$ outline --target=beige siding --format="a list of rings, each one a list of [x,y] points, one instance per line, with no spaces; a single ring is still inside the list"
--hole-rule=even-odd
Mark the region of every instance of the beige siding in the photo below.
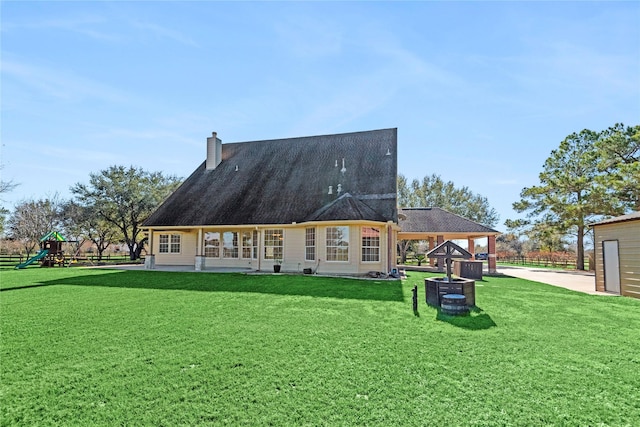
[[[264,259],[264,229],[282,228],[284,232],[282,272],[301,272],[306,268],[317,269],[318,274],[364,274],[370,271],[388,272],[387,259],[395,260],[396,247],[394,235],[388,236],[388,224],[355,223],[349,225],[349,260],[328,262],[326,258],[326,224],[301,224],[265,226],[259,227],[259,259],[248,259],[242,258],[241,237],[239,241],[239,258],[205,258],[205,268],[222,267],[248,268],[253,270],[272,271],[274,261]],[[152,252],[156,255],[156,265],[195,265],[195,258],[198,246],[198,229],[174,231],[154,231]],[[380,262],[362,262],[362,229],[365,225],[380,228]],[[181,252],[177,254],[159,254],[159,235],[176,233],[181,235]],[[305,261],[305,230],[312,227],[316,228],[316,261]],[[200,235],[203,236],[207,232],[241,231],[249,228],[241,228],[226,227],[222,228],[203,228]],[[389,257],[386,250],[390,247],[393,254]],[[345,225],[336,223],[330,226],[338,226]]]
[[[380,262],[362,262],[361,233],[362,225],[349,225],[349,261],[326,261],[326,234],[327,226],[321,225],[316,226],[303,224],[298,226],[290,226],[284,229],[284,254],[282,268],[282,272],[301,272],[305,268],[317,269],[318,274],[362,274],[372,271],[385,271],[387,242],[386,231],[386,224],[375,225],[381,230],[380,257]],[[305,261],[305,229],[311,227],[316,227],[316,261]],[[273,261],[261,259],[261,269],[266,271],[272,269]],[[335,224],[331,226],[338,226],[341,224]]]
[[[316,254],[320,261],[318,269],[319,274],[335,273],[340,274],[355,274],[359,273],[358,266],[355,257],[357,256],[354,252],[354,248],[357,248],[357,238],[356,227],[350,226],[349,229],[349,261],[327,261],[327,248],[326,244],[327,226],[319,226],[316,238],[317,238],[317,243]],[[331,226],[340,226],[338,223]]]
[[[196,252],[196,247],[197,233],[180,231],[165,231],[161,232],[154,232],[152,253],[156,255],[156,264],[161,265],[194,265],[194,261]],[[159,253],[159,234],[179,234],[181,237],[181,249],[180,253]]]
[[[238,268],[256,270],[258,270],[258,259],[254,259],[251,257],[247,258],[243,258],[242,235],[242,231],[249,231],[253,232],[253,229],[243,228],[223,227],[225,228],[205,228],[202,233],[203,237],[207,232],[220,232],[221,238],[223,233],[229,231],[238,232],[238,258],[225,258],[223,255],[223,249],[221,246],[219,253],[220,256],[215,258],[211,257],[205,257],[205,268],[221,267]],[[260,237],[260,241],[262,241],[262,237]]]
[[[604,264],[602,248],[604,241],[614,240],[618,242],[620,274],[620,286],[622,295],[638,298],[640,298],[640,220],[632,220],[623,222],[608,224],[597,225],[594,227],[595,237],[595,248],[596,290],[601,291],[605,291],[604,277]]]
[[[349,261],[326,261],[326,226],[318,227],[317,242],[317,254],[321,260],[318,273],[332,272],[348,274],[363,274],[372,271],[378,271],[385,272],[386,258],[386,226],[382,224],[376,227],[381,229],[380,248],[380,262],[362,262],[361,225],[354,225],[350,226],[349,235]]]
[[[312,226],[309,227],[303,226],[301,227],[285,229],[284,233],[285,237],[284,244],[284,254],[282,267],[282,271],[291,272],[302,272],[304,268],[310,268],[315,269],[316,261],[305,261],[305,246],[306,228],[315,228]],[[317,242],[319,237],[318,234],[318,228],[316,227],[316,260],[318,256]],[[271,263],[267,265],[273,265]]]

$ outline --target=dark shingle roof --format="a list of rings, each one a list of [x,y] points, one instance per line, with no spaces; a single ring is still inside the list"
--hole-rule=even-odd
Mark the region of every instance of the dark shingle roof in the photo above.
[[[145,226],[237,225],[246,224],[284,224],[309,221],[352,220],[397,221],[396,177],[397,173],[397,128],[362,132],[238,143],[222,144],[222,161],[214,170],[206,170],[204,161],[191,175],[145,222]],[[333,194],[328,194],[331,185]]]
[[[354,220],[367,219],[385,222],[386,220],[382,215],[371,208],[363,201],[353,197],[350,193],[346,193],[334,201],[329,204],[324,206],[305,219],[308,221],[327,221],[339,219],[342,220]]]
[[[499,233],[495,230],[470,220],[437,207],[431,207],[429,208],[400,208],[398,212],[400,219],[399,224],[402,232],[425,233],[439,232],[444,233]]]

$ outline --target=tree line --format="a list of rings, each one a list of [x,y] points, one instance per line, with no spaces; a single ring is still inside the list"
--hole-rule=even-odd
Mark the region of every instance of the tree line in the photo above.
[[[603,131],[595,132],[587,129],[567,136],[546,160],[537,185],[525,188],[520,192],[521,199],[513,204],[514,211],[527,214],[524,219],[509,219],[504,222],[509,231],[498,238],[498,244],[512,248],[519,254],[526,248],[551,252],[565,249],[573,237],[576,241],[577,269],[584,269],[584,237],[591,223],[599,219],[640,210],[640,127],[617,124]],[[12,213],[0,207],[0,232],[21,243],[27,255],[34,252],[42,236],[53,230],[61,230],[68,240],[76,241],[79,248],[84,241],[92,242],[101,258],[104,251],[116,241],[127,245],[131,261],[139,259],[146,240],[141,226],[148,217],[181,183],[181,178],[159,172],[149,172],[137,167],[112,166],[97,173],[90,174],[88,183],[77,183],[71,187],[72,198],[68,201],[52,196],[37,200],[24,200],[16,205]],[[402,207],[438,207],[489,227],[495,227],[499,220],[497,212],[491,207],[487,198],[434,174],[410,181],[400,173],[397,180],[398,205]],[[14,190],[18,183],[0,181],[0,194]],[[400,242],[400,253],[406,253],[414,242]]]
[[[575,238],[577,255],[577,269],[584,270],[585,235],[590,229],[589,225],[601,219],[640,210],[640,125],[630,126],[617,124],[599,132],[586,129],[566,137],[547,159],[539,176],[539,184],[523,189],[520,194],[521,199],[513,204],[515,212],[526,213],[525,219],[506,220],[505,224],[516,239],[522,235],[539,242],[549,251],[557,250],[569,238]]]
[[[146,240],[141,227],[146,218],[174,191],[181,182],[179,178],[159,172],[149,172],[137,167],[112,166],[107,169],[91,174],[88,183],[77,183],[71,187],[72,199],[63,201],[56,195],[36,200],[25,200],[17,204],[11,214],[4,209],[2,226],[10,238],[20,242],[28,257],[35,250],[41,237],[53,230],[60,230],[67,240],[76,242],[78,250],[86,240],[92,242],[97,251],[98,259],[102,259],[104,251],[114,242],[122,242],[128,247],[130,260],[136,260],[140,258]],[[9,214],[5,225],[4,217]]]
[[[181,180],[174,176],[167,176],[159,172],[148,172],[136,167],[112,166],[105,170],[90,174],[89,183],[77,183],[71,187],[72,199],[63,201],[56,195],[36,200],[25,200],[17,204],[11,213],[5,210],[3,217],[8,214],[5,230],[10,238],[21,243],[22,248],[28,256],[36,250],[40,238],[52,230],[60,230],[68,240],[75,242],[79,249],[85,241],[93,242],[99,261],[110,245],[118,241],[127,245],[131,260],[139,259],[146,240],[141,225],[163,200],[177,188]],[[498,214],[489,204],[487,199],[470,191],[467,187],[457,188],[452,181],[445,182],[436,174],[409,183],[403,175],[398,175],[398,204],[406,207],[437,206],[491,227],[498,222]],[[16,187],[14,183],[6,183],[7,192]]]

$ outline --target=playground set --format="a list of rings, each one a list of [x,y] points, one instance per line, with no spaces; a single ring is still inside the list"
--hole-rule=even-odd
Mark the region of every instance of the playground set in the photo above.
[[[26,261],[15,266],[15,269],[22,269],[34,263],[39,261],[42,267],[64,266],[65,262],[65,258],[62,244],[68,242],[61,234],[56,231],[51,231],[40,239],[40,251]]]

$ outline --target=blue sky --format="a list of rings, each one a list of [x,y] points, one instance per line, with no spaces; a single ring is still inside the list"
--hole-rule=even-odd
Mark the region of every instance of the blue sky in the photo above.
[[[545,160],[566,136],[583,129],[602,130],[618,122],[640,124],[640,2],[236,2],[1,2],[1,97],[2,179],[21,184],[15,191],[3,195],[3,205],[9,207],[23,199],[58,195],[68,199],[70,186],[111,165],[132,165],[186,177],[204,160],[206,138],[214,130],[225,143],[398,127],[398,171],[411,179],[435,173],[486,197],[500,215],[500,230],[505,219],[519,217],[510,209],[523,187],[535,185]]]

